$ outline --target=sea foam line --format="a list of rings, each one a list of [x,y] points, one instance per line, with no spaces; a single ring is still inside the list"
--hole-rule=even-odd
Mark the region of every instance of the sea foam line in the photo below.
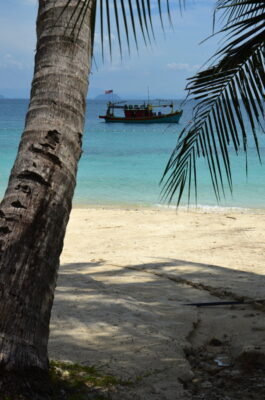
[[[224,213],[228,212],[243,213],[247,213],[255,211],[261,211],[265,212],[265,210],[246,208],[242,207],[226,206],[210,205],[192,204],[188,206],[188,205],[183,206],[183,205],[178,207],[178,209],[176,205],[174,205],[156,204],[155,206],[159,208],[168,209],[174,209],[182,211],[189,211],[215,213]]]

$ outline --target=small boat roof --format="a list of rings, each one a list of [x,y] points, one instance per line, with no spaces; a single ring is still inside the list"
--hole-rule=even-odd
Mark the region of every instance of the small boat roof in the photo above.
[[[121,105],[121,103],[125,103],[125,101],[120,101],[118,102],[109,102],[108,105],[109,108],[115,108],[128,109],[126,108],[133,109],[146,109],[155,107],[159,108],[166,107],[173,107],[173,101],[172,101],[168,104],[162,103],[164,104],[157,104],[145,103],[145,102],[141,104],[125,104]]]

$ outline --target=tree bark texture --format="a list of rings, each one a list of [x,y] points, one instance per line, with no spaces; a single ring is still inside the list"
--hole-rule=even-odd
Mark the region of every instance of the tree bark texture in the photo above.
[[[80,28],[80,22],[73,28],[84,1],[80,2],[78,11],[73,15],[73,10],[78,0],[72,0],[66,10],[62,12],[68,0],[40,0],[37,22],[37,45],[30,103],[26,118],[25,128],[21,140],[16,160],[11,173],[7,190],[0,206],[0,394],[6,394],[8,386],[11,394],[16,392],[15,381],[20,382],[19,395],[23,395],[24,387],[28,399],[42,398],[37,395],[38,390],[34,386],[39,379],[47,373],[48,367],[47,347],[49,332],[49,323],[59,263],[66,227],[69,217],[76,180],[77,164],[81,154],[81,148],[90,64],[91,44],[91,7],[95,0],[91,1],[89,8],[82,10],[85,14]],[[32,378],[29,383],[29,371]]]

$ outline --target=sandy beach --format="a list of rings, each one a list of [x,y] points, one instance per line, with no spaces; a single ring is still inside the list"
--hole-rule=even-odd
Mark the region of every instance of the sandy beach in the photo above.
[[[49,350],[51,358],[98,366],[105,372],[133,382],[129,387],[121,385],[113,389],[109,395],[113,399],[166,400],[199,398],[201,389],[208,393],[209,399],[222,399],[211,395],[215,383],[213,379],[232,379],[239,370],[236,360],[244,354],[256,351],[263,358],[265,345],[264,303],[251,301],[264,299],[265,275],[264,261],[265,247],[265,213],[253,210],[229,210],[221,212],[191,211],[178,211],[174,209],[128,208],[91,208],[73,209],[67,230],[52,315]],[[245,300],[245,304],[198,307],[184,305],[188,303],[195,303]],[[229,358],[225,369],[219,358]],[[195,365],[197,355],[202,359],[201,364]]]

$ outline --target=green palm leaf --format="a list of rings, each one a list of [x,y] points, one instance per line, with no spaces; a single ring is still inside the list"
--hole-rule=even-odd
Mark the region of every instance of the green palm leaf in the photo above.
[[[257,126],[264,129],[265,70],[265,5],[264,0],[218,0],[217,5],[217,11],[222,10],[222,20],[226,21],[221,31],[227,34],[226,40],[222,49],[214,55],[214,65],[192,77],[187,87],[190,96],[197,101],[194,111],[192,122],[183,129],[176,147],[166,167],[162,180],[164,184],[162,191],[164,197],[170,201],[176,193],[178,206],[181,200],[186,182],[188,183],[188,199],[190,199],[191,191],[191,183],[194,182],[195,199],[197,196],[197,158],[201,156],[206,158],[214,191],[218,202],[224,194],[224,188],[225,178],[231,192],[232,190],[232,175],[228,149],[231,144],[237,153],[241,145],[247,153],[248,139],[246,122],[242,115],[246,114],[256,146],[258,157],[260,157],[258,137],[256,131]]]

